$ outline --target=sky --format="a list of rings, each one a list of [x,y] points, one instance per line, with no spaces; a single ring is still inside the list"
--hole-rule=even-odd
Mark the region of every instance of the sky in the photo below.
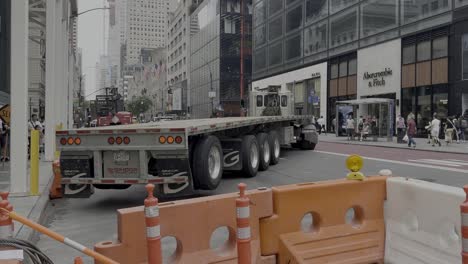
[[[96,72],[95,64],[99,61],[99,55],[106,53],[103,49],[103,41],[105,41],[103,37],[104,32],[107,33],[108,23],[103,23],[104,11],[106,14],[106,20],[108,16],[108,10],[96,10],[80,15],[78,18],[78,47],[82,49],[82,71],[85,76],[86,81],[85,83],[86,95],[90,94],[96,90],[96,82],[95,78]],[[103,7],[107,1],[103,0],[78,0],[78,5],[79,13],[94,8]],[[102,29],[104,24],[106,27],[105,31]]]

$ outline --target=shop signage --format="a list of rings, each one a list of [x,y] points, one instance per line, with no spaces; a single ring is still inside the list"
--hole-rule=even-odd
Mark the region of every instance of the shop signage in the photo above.
[[[363,78],[365,80],[369,80],[368,85],[371,89],[371,87],[385,86],[385,78],[389,76],[392,76],[392,69],[390,68],[385,68],[385,70],[384,71],[376,72],[371,73],[367,72],[364,73]]]
[[[313,78],[321,77],[321,76],[320,72],[315,72],[317,73],[312,73],[311,76]]]

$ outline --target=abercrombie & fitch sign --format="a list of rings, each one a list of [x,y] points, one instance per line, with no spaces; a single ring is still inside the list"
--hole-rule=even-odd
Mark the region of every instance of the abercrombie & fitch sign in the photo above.
[[[370,72],[365,72],[363,76],[363,80],[368,80],[368,86],[371,87],[385,86],[385,78],[392,75],[392,69],[390,68],[385,68],[385,70],[384,71],[369,73]]]

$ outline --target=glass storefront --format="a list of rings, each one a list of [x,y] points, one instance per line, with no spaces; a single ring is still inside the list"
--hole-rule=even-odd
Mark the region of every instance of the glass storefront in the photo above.
[[[320,112],[321,78],[319,77],[305,80],[293,83],[287,83],[287,89],[294,92],[294,110],[295,114],[300,115],[312,115],[318,118],[320,116]]]
[[[419,136],[423,136],[427,134],[424,127],[431,121],[434,113],[438,114],[439,118],[446,118],[448,114],[448,85],[436,85],[434,86],[428,86],[412,88],[403,88],[401,96],[402,100],[401,107],[401,113],[403,117],[407,118],[408,114],[412,113],[416,116],[417,132]]]

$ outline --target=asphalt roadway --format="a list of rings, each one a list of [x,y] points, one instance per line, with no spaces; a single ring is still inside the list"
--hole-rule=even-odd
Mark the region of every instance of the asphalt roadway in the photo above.
[[[345,160],[348,154],[359,154],[365,157],[363,173],[367,175],[375,175],[382,169],[390,169],[394,175],[421,179],[447,185],[460,187],[468,183],[468,155],[445,153],[439,153],[409,149],[400,149],[321,142],[315,151],[283,150],[281,159],[279,164],[270,167],[268,171],[261,172],[254,178],[249,179],[231,176],[225,177],[217,190],[211,193],[216,194],[237,191],[237,184],[244,181],[250,189],[260,187],[270,187],[278,185],[343,178],[346,174]],[[52,229],[91,248],[97,242],[116,239],[117,226],[116,209],[142,205],[147,191],[142,186],[134,186],[126,190],[99,190],[89,199],[64,199],[52,201],[48,208],[48,226]],[[73,258],[81,254],[42,235],[37,245],[42,250],[57,264],[73,263]],[[173,241],[166,240],[163,245],[166,254],[175,248]],[[215,239],[214,244],[222,240],[226,232],[220,229],[220,233]],[[91,259],[84,257],[85,263],[93,263]]]

